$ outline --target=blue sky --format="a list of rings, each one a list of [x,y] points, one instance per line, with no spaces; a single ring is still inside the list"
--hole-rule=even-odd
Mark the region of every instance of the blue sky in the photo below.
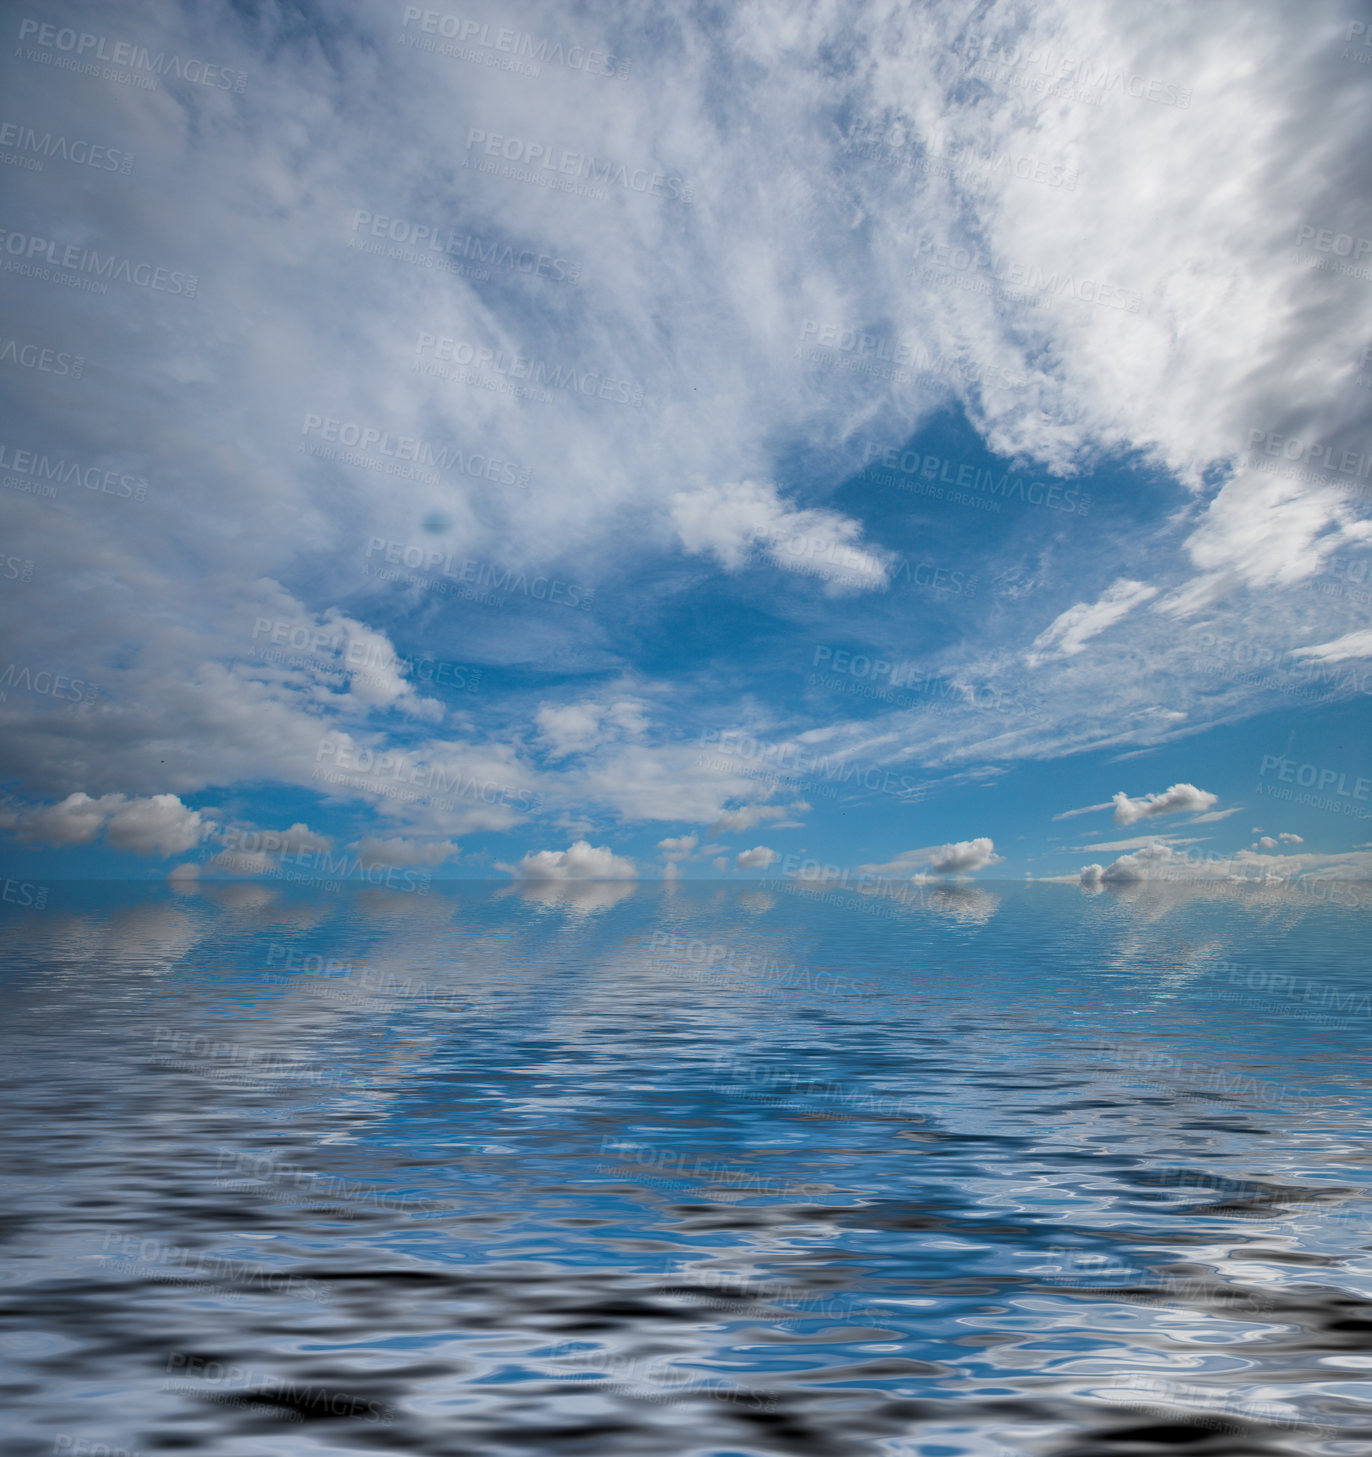
[[[769,878],[816,866],[885,880],[1042,877],[1106,884],[1368,876],[1371,864],[1372,221],[1363,158],[1369,103],[1365,16],[1334,2],[1252,17],[1235,3],[1179,8],[1074,0],[1052,4],[689,7],[646,21],[605,6],[428,6],[33,8],[7,18],[0,238],[4,644],[0,644],[4,865],[14,878],[389,878]]]

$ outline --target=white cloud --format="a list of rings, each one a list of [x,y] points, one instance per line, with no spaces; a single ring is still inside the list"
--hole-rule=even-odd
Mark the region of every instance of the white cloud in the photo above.
[[[1218,801],[1218,795],[1207,791],[1203,791],[1188,783],[1178,783],[1159,793],[1132,798],[1122,791],[1113,796],[1114,823],[1121,825],[1131,824],[1143,818],[1189,812],[1207,811]]]
[[[516,872],[522,879],[530,881],[616,880],[636,879],[638,873],[633,861],[616,855],[607,846],[593,847],[587,840],[581,840],[560,851],[547,850],[526,854],[519,863]]]
[[[1112,805],[1110,801],[1065,811],[1052,816],[1054,822],[1081,816],[1086,814],[1110,809]]]
[[[1003,858],[995,853],[993,842],[990,837],[981,837],[972,840],[940,846],[929,863],[930,870],[937,875],[955,875],[973,872],[999,862]]]
[[[736,864],[739,869],[760,868],[767,868],[779,858],[778,852],[764,846],[757,846],[752,849],[741,852],[737,855]]]
[[[1336,489],[1333,480],[1323,490],[1243,469],[1221,487],[1198,526],[1185,543],[1189,556],[1203,572],[1159,605],[1170,616],[1188,616],[1238,587],[1261,589],[1295,586],[1317,573],[1336,548],[1367,540],[1372,524],[1358,519],[1355,508]]]
[[[859,867],[861,872],[886,876],[915,878],[925,872],[937,877],[953,876],[971,873],[1001,862],[1003,858],[995,852],[993,840],[989,837],[979,837],[971,840],[921,848],[904,852],[885,864],[866,864]]]
[[[636,699],[622,698],[606,702],[589,699],[562,705],[542,704],[535,715],[540,738],[553,758],[563,758],[576,754],[585,754],[608,744],[641,737],[649,726],[645,704]]]
[[[1083,886],[1120,886],[1148,882],[1165,882],[1218,884],[1274,884],[1312,876],[1331,879],[1356,880],[1372,879],[1372,855],[1363,850],[1333,854],[1274,854],[1263,848],[1243,849],[1230,856],[1192,856],[1160,843],[1121,857],[1104,869],[1097,864],[1083,867],[1078,878]]]
[[[21,839],[63,846],[92,843],[103,830],[110,846],[143,856],[158,855],[163,857],[186,853],[214,830],[213,822],[183,804],[178,796],[169,793],[130,798],[120,794],[107,794],[95,799],[83,792],[74,792],[57,804],[8,811],[1,822],[15,830]]]
[[[1187,823],[1191,826],[1219,822],[1231,816],[1242,812],[1243,806],[1239,805],[1225,810],[1214,810],[1197,816]]]
[[[1363,628],[1345,634],[1336,639],[1320,644],[1299,649],[1296,655],[1314,662],[1335,663],[1372,657],[1372,628]]]
[[[663,852],[664,857],[670,862],[690,858],[697,848],[699,843],[698,837],[693,834],[680,837],[667,837],[658,842],[656,848]]]
[[[1082,653],[1087,642],[1127,616],[1134,608],[1155,596],[1158,589],[1138,581],[1120,578],[1094,603],[1079,603],[1061,613],[1034,641],[1026,663],[1030,668],[1037,666],[1045,656],[1055,652],[1067,658]]]
[[[1074,847],[1074,853],[1112,853],[1125,852],[1150,847],[1157,844],[1166,844],[1172,846],[1184,846],[1201,842],[1198,838],[1185,838],[1174,836],[1142,835],[1109,842],[1096,842]]]
[[[1186,111],[1114,91],[1093,107],[966,75],[967,21],[956,7],[796,8],[760,0],[725,14],[717,37],[625,13],[606,42],[635,56],[635,80],[594,94],[551,73],[535,88],[395,45],[393,16],[366,7],[322,49],[304,27],[263,40],[233,9],[157,9],[167,54],[212,53],[255,77],[242,98],[201,90],[205,116],[160,90],[119,111],[121,136],[154,167],[172,207],[113,209],[74,172],[50,167],[42,182],[52,218],[129,256],[175,258],[213,281],[220,329],[206,333],[192,309],[130,334],[126,303],[42,286],[14,290],[12,336],[80,340],[92,361],[79,410],[53,415],[50,377],[11,380],[24,447],[149,477],[153,503],[11,501],[14,549],[40,560],[16,653],[101,685],[80,711],[9,693],[0,772],[50,799],[55,843],[91,843],[111,816],[68,797],[187,795],[238,783],[318,792],[415,834],[509,829],[523,814],[502,806],[404,807],[365,778],[323,787],[312,778],[321,735],[340,731],[527,790],[641,819],[704,824],[757,789],[693,767],[690,749],[643,745],[604,712],[538,722],[551,756],[603,755],[551,785],[520,758],[528,718],[494,712],[461,742],[419,743],[388,728],[399,710],[432,728],[435,709],[384,653],[448,631],[490,660],[538,670],[615,671],[611,622],[551,604],[455,616],[439,594],[363,574],[368,539],[411,535],[442,552],[578,581],[621,583],[651,549],[695,551],[739,570],[751,552],[840,588],[881,586],[890,564],[855,517],[800,503],[798,487],[755,484],[780,470],[776,446],[833,448],[835,482],[859,459],[858,437],[900,446],[932,412],[956,401],[991,446],[1026,463],[1076,471],[1128,451],[1191,492],[1157,532],[1099,529],[1102,502],[1035,580],[1089,565],[1110,588],[1090,603],[1059,599],[985,650],[952,641],[948,656],[1046,700],[1043,723],[941,708],[834,727],[834,741],[961,767],[1144,744],[1270,705],[1279,687],[1194,673],[1195,646],[1127,591],[1168,591],[1169,613],[1201,613],[1210,637],[1243,635],[1331,662],[1368,651],[1357,603],[1290,591],[1359,534],[1358,503],[1336,475],[1318,489],[1237,465],[1254,428],[1363,451],[1367,435],[1351,380],[1366,333],[1362,282],[1291,265],[1297,223],[1361,225],[1366,71],[1339,58],[1337,3],[1274,11],[1255,27],[1236,0],[1189,6],[987,0],[971,36],[1195,86]],[[589,151],[641,150],[696,182],[699,205],[673,212],[627,192],[597,204],[454,167],[435,183],[455,107],[495,133],[570,137]],[[505,309],[502,289],[346,248],[344,220],[359,206],[468,218],[472,229],[585,261],[576,310],[541,295]],[[482,344],[649,382],[651,402],[633,410],[569,392],[545,406],[406,372],[418,326],[431,319]],[[531,490],[505,493],[465,477],[405,480],[292,452],[308,412],[381,425],[393,438],[442,439],[532,468]],[[807,320],[925,345],[960,369],[884,374],[836,348],[824,370],[792,356]],[[853,118],[991,158],[1032,157],[1081,169],[1070,192],[955,159],[891,156],[844,139]],[[257,658],[256,619],[328,628],[381,662],[337,691],[337,655]],[[912,281],[913,220],[937,243],[982,249],[981,291]],[[991,287],[1008,267],[1135,296],[1138,308],[1108,308],[1077,291]],[[63,94],[75,132],[105,125],[115,89],[93,85]],[[52,77],[16,66],[14,113],[42,112]],[[716,44],[756,81],[719,93],[708,57]],[[431,538],[416,523],[441,508],[450,524]],[[1117,655],[1083,651],[1108,625]],[[594,40],[594,7],[576,22]]]
[[[893,554],[860,546],[862,524],[832,511],[796,508],[783,501],[775,484],[746,481],[677,492],[671,499],[671,518],[686,552],[713,555],[728,571],[740,570],[760,547],[775,566],[819,576],[831,591],[879,588],[886,585]]]

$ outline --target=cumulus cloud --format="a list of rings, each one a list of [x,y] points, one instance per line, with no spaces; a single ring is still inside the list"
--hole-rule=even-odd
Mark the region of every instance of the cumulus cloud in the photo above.
[[[1159,793],[1132,798],[1124,792],[1117,792],[1111,801],[1114,806],[1114,823],[1121,825],[1133,824],[1140,819],[1179,813],[1207,811],[1218,801],[1218,794],[1201,790],[1188,783],[1178,783]]]
[[[637,869],[631,860],[614,854],[608,846],[593,847],[587,840],[579,840],[565,850],[547,850],[526,854],[515,869],[520,878],[529,881],[626,880],[637,878]]]
[[[693,834],[679,837],[667,837],[657,843],[657,849],[661,851],[667,861],[672,862],[688,858],[696,851],[699,843],[698,837]]]
[[[741,852],[737,855],[736,864],[739,869],[760,868],[767,868],[779,858],[778,852],[765,846],[757,846],[752,849]]]
[[[759,549],[775,566],[820,577],[831,591],[872,589],[886,586],[893,553],[860,546],[862,523],[828,510],[799,509],[783,501],[775,484],[746,481],[677,492],[671,499],[671,518],[686,552],[712,555],[729,571],[739,571]]]
[[[1271,884],[1311,877],[1346,880],[1372,879],[1372,855],[1363,850],[1333,854],[1275,854],[1262,844],[1229,855],[1185,853],[1159,843],[1121,857],[1105,868],[1096,863],[1082,868],[1078,877],[1083,886],[1123,886],[1147,882],[1169,882],[1211,884]]]
[[[991,837],[979,837],[974,839],[906,851],[885,864],[866,864],[859,867],[862,872],[878,875],[915,878],[921,876],[946,877],[973,873],[1003,860],[995,851]]]
[[[942,876],[970,873],[1000,862],[1003,857],[995,853],[993,842],[990,837],[981,837],[971,840],[940,846],[929,861],[929,868],[934,874]]]
[[[168,793],[130,798],[118,793],[93,798],[84,792],[74,792],[57,804],[6,811],[0,822],[14,830],[20,839],[60,846],[92,843],[103,830],[109,845],[143,856],[169,856],[187,853],[216,828],[199,810],[190,810],[177,795]]]
[[[554,759],[586,753],[613,742],[640,737],[649,726],[645,704],[636,699],[620,698],[605,703],[590,699],[561,705],[544,704],[538,710],[536,716],[540,740]]]

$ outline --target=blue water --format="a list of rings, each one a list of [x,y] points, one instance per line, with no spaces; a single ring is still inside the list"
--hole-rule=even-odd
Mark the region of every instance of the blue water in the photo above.
[[[993,885],[898,901],[786,885],[697,884],[300,892],[274,887],[53,886],[45,908],[5,905],[6,1279],[0,1290],[6,1447],[12,1453],[215,1452],[834,1454],[1365,1453],[1372,1451],[1372,1243],[1367,1049],[1372,1022],[1366,910],[1298,892],[1163,886],[1087,895],[1071,886]]]

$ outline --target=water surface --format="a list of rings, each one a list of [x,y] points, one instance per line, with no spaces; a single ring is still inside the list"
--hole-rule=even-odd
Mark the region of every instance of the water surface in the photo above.
[[[0,1296],[8,1452],[278,1453],[903,1454],[1365,1453],[1372,1450],[1372,1203],[1369,1199],[1367,911],[1302,894],[1163,887],[1087,896],[1073,887],[991,884],[899,902],[785,886],[696,884],[303,892],[277,887],[53,886],[46,908],[4,906],[7,1275]]]

